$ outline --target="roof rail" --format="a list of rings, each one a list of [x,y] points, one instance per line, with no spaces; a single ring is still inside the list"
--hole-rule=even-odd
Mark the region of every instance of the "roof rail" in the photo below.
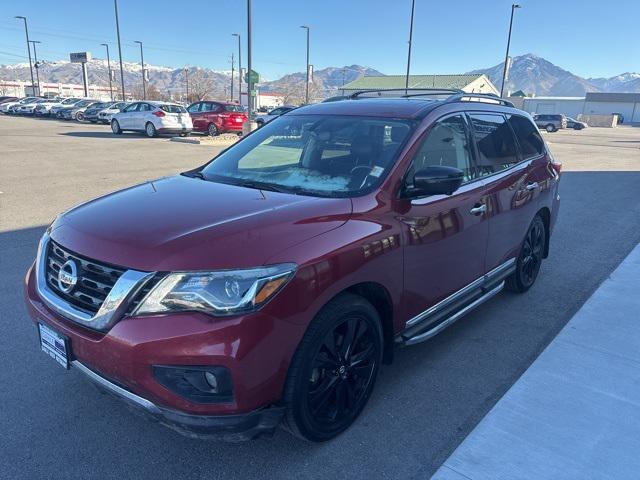
[[[495,103],[510,107],[516,108],[512,102],[491,94],[471,93],[462,92],[458,94],[451,96],[445,100],[445,103],[450,103],[466,101],[478,101],[488,103]]]
[[[393,98],[407,98],[421,96],[429,96],[446,95],[451,96],[465,93],[459,89],[420,88],[394,88],[392,89],[377,89],[363,90],[355,92],[348,97],[352,99],[384,97]]]

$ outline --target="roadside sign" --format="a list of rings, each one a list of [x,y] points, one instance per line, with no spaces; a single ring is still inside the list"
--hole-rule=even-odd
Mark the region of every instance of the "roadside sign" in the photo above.
[[[75,63],[85,63],[91,60],[92,58],[91,52],[77,52],[73,53],[70,53],[70,62]]]
[[[309,83],[312,84],[313,82],[313,74],[314,68],[312,64],[311,63],[308,67],[309,69],[308,73]]]
[[[260,82],[260,77],[259,73],[253,70],[251,70],[250,76],[251,84],[255,84]],[[244,78],[246,83],[249,83],[249,76],[246,72]]]

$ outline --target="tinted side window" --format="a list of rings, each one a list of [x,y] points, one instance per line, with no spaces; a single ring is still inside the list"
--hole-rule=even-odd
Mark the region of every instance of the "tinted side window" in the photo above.
[[[488,175],[506,169],[518,162],[517,152],[515,142],[510,128],[505,119],[502,115],[480,114],[470,114],[473,127],[475,140],[479,153],[477,161],[477,166],[481,176]]]
[[[415,173],[429,166],[437,165],[458,168],[464,172],[464,181],[469,181],[476,177],[471,161],[470,144],[466,124],[462,115],[455,115],[436,122],[432,127],[413,160],[407,179],[411,186]]]
[[[124,109],[124,112],[132,112],[137,111],[139,104],[137,103],[135,103],[130,105]]]
[[[188,112],[193,113],[200,111],[200,103],[196,103],[191,105],[187,108],[187,110]]]
[[[530,121],[526,118],[518,115],[513,115],[509,117],[509,122],[515,133],[524,159],[536,156],[544,153],[544,143],[537,127]]]

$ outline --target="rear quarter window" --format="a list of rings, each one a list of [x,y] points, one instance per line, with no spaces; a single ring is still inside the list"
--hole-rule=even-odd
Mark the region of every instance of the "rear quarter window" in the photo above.
[[[545,153],[544,142],[535,124],[525,117],[517,115],[511,115],[508,120],[513,130],[514,131],[524,159],[530,158]]]

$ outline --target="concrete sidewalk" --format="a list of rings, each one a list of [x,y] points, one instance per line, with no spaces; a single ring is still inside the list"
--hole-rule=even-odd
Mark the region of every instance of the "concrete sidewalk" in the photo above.
[[[638,245],[582,307],[539,357],[450,456],[432,478],[437,480],[524,479],[617,479],[640,479],[640,245]]]

